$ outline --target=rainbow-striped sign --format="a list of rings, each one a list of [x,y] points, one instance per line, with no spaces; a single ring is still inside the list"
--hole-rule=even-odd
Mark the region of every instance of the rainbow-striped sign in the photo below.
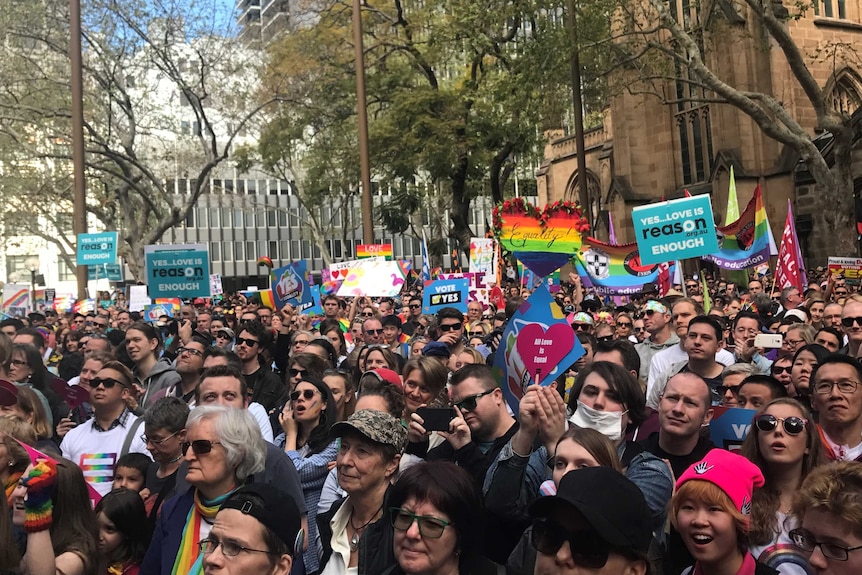
[[[372,257],[384,257],[388,260],[391,260],[393,256],[393,252],[392,243],[387,244],[360,244],[356,246],[356,255],[357,259],[360,259]]]

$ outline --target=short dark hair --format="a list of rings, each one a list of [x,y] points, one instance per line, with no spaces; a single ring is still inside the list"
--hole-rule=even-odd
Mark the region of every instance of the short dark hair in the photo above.
[[[612,340],[599,341],[593,349],[594,355],[598,353],[608,353],[616,351],[620,354],[625,368],[626,369],[635,373],[640,373],[641,360],[633,343],[624,339],[614,339]]]
[[[739,311],[735,317],[732,323],[732,330],[735,330],[738,324],[741,319],[752,319],[757,321],[758,325],[758,329],[762,329],[763,323],[763,318],[759,314],[748,311]]]
[[[243,400],[247,399],[248,391],[247,382],[239,369],[237,369],[230,365],[217,365],[203,370],[200,376],[199,383],[195,390],[195,398],[198,403],[200,400],[200,389],[201,385],[206,378],[223,377],[231,377],[237,379],[240,384],[240,394]]]
[[[647,419],[646,400],[643,390],[635,377],[626,369],[614,363],[600,361],[591,363],[579,372],[569,395],[569,407],[571,411],[576,410],[578,398],[588,376],[595,373],[605,380],[610,390],[615,393],[619,400],[625,407],[634,425],[639,425]]]
[[[271,338],[269,330],[259,321],[248,321],[241,324],[236,331],[237,336],[244,331],[257,338],[261,350],[268,348],[271,342]],[[245,312],[249,314],[254,312]]]
[[[598,342],[596,338],[593,334],[581,331],[576,333],[578,341],[583,345],[584,344],[590,345],[591,349],[595,350]]]
[[[862,365],[854,358],[848,355],[837,353],[833,353],[824,357],[817,366],[814,367],[810,378],[812,390],[818,372],[823,366],[831,364],[844,364],[853,367],[856,372],[858,378],[862,381]]]
[[[465,573],[476,559],[481,546],[480,542],[483,535],[481,496],[475,481],[467,471],[451,462],[442,461],[419,462],[403,472],[391,489],[389,497],[389,509],[399,509],[408,499],[413,498],[417,501],[427,501],[448,517],[457,537],[456,549],[462,550],[459,560],[461,573]],[[393,520],[393,511],[388,511],[389,521]]]
[[[144,453],[131,452],[123,455],[118,459],[115,465],[115,469],[121,467],[125,467],[135,469],[139,471],[144,479],[146,477],[149,466],[154,462]]]
[[[176,433],[185,428],[186,423],[189,413],[189,407],[183,400],[177,397],[167,396],[159,399],[152,404],[143,414],[143,421],[145,425],[153,429],[165,429],[172,433]]]
[[[0,328],[11,326],[16,330],[16,334],[20,330],[24,328],[25,326],[24,322],[17,318],[8,318],[0,321]]]
[[[832,327],[828,326],[822,326],[815,334],[815,338],[820,332],[824,332],[829,334],[836,338],[839,343],[839,345],[843,344],[843,334],[836,329]]]
[[[464,316],[462,312],[457,309],[453,307],[444,307],[437,312],[436,316],[438,323],[444,319],[456,319],[460,322],[464,322]]]
[[[338,297],[334,294],[329,294],[325,296],[324,296],[321,302],[322,305],[328,301],[332,301],[333,299],[337,304],[340,301]]]
[[[16,331],[16,336],[21,335],[27,335],[32,336],[36,348],[45,348],[45,339],[42,333],[38,329],[29,327],[25,327],[20,329]]]
[[[234,368],[238,371],[241,371],[242,366],[242,362],[238,355],[234,351],[225,349],[215,346],[209,346],[204,352],[204,361],[210,357],[225,357],[228,365]]]
[[[153,524],[147,520],[147,514],[142,498],[137,492],[127,489],[119,489],[110,492],[100,499],[95,508],[95,514],[103,513],[122,535],[122,542],[116,552],[117,557],[122,563],[129,562],[140,563],[146,553],[151,537]],[[139,455],[150,461],[144,454],[130,453],[126,455]],[[116,465],[121,465],[122,458]]]
[[[338,360],[338,356],[334,347],[330,341],[325,337],[317,337],[308,343],[304,349],[307,350],[309,346],[315,346],[323,349],[326,353],[330,363],[329,367],[336,367]],[[309,351],[305,351],[306,353],[310,353]]]
[[[483,389],[487,391],[499,387],[499,384],[495,378],[490,367],[484,364],[467,364],[452,374],[449,382],[451,387],[455,387],[469,378],[475,378],[480,382]]]
[[[287,364],[289,370],[295,362],[308,372],[305,376],[320,380],[327,369],[333,367],[329,362],[316,354],[304,352],[300,352],[292,356]]]
[[[772,395],[772,399],[776,399],[782,397],[788,397],[787,391],[784,385],[773,376],[760,374],[753,374],[744,378],[737,389],[737,393],[747,384],[758,384],[766,386],[770,389]]]
[[[690,320],[688,325],[690,330],[692,325],[701,324],[705,324],[711,327],[715,333],[717,341],[721,342],[723,341],[724,329],[722,325],[713,317],[705,315],[698,315]]]

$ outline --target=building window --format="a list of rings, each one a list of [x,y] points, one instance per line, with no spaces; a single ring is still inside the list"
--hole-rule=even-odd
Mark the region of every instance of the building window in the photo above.
[[[266,215],[267,227],[276,227],[276,220],[277,222],[276,213],[274,210],[267,210]]]
[[[17,273],[18,277],[18,281],[26,282],[29,283],[30,277],[30,270],[27,268],[26,263],[29,258],[39,258],[35,255],[11,255],[6,257],[7,277],[11,276],[13,273]]]
[[[235,261],[244,261],[245,257],[244,242],[240,241],[236,241],[234,244],[235,257]]]
[[[58,280],[62,282],[73,282],[77,280],[75,267],[71,266],[63,259],[62,255],[58,255]],[[71,260],[75,260],[75,256],[73,255],[68,256]]]
[[[292,258],[289,248],[289,240],[280,240],[279,244],[279,248],[281,259],[285,261],[290,261]]]
[[[223,251],[223,257],[225,262],[230,262],[234,260],[233,255],[233,242],[227,241],[223,243],[222,249]]]
[[[269,241],[268,246],[269,256],[274,260],[282,259],[285,257],[279,254],[279,249],[278,251],[279,246],[277,241]]]
[[[299,219],[296,214],[295,210],[290,209],[288,214],[289,218],[289,227],[294,228],[299,227]]]
[[[232,211],[227,208],[221,208],[221,216],[222,226],[225,228],[232,228]]]
[[[210,260],[214,262],[221,261],[221,253],[220,246],[221,248],[220,242],[211,242],[210,247]]]
[[[246,228],[250,228],[254,227],[254,216],[253,212],[245,212],[245,226]]]
[[[197,208],[198,214],[198,227],[203,228],[209,227],[208,219],[208,212],[207,208],[201,207]]]
[[[831,104],[833,109],[843,114],[852,115],[862,104],[862,95],[859,94],[862,89],[862,83],[856,74],[848,70],[844,70],[839,76],[832,91],[830,98]]]
[[[342,258],[343,256],[342,244],[341,240],[331,240],[331,256],[334,258]]]
[[[282,209],[283,210],[278,210],[278,226],[281,227],[287,227],[287,213],[286,211]]]
[[[255,246],[255,241],[246,241],[246,259],[250,261],[251,260],[256,260],[257,258]]]
[[[297,240],[291,240],[290,245],[290,260],[294,261],[302,259],[302,254],[300,248],[300,242]]]

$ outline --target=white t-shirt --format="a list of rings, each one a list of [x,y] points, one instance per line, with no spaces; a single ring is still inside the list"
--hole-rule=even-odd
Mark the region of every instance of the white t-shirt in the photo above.
[[[138,418],[133,414],[129,414],[124,425],[120,425],[108,431],[99,431],[94,428],[94,420],[90,419],[69,431],[64,438],[60,446],[62,455],[80,467],[86,480],[101,496],[111,491],[115,467],[127,435]],[[142,424],[135,431],[135,436],[130,445],[129,452],[142,453],[151,457],[140,437],[144,433]]]
[[[264,407],[260,403],[254,402],[248,405],[248,411],[257,422],[258,423],[264,440],[270,443],[273,443],[273,432],[271,423]]]
[[[688,354],[682,349],[681,345],[678,344],[660,351],[653,356],[649,367],[646,396],[649,397],[656,380],[661,374],[665,373],[672,364],[688,360]],[[732,365],[735,361],[733,354],[724,349],[720,349],[715,358],[717,362],[725,366]]]

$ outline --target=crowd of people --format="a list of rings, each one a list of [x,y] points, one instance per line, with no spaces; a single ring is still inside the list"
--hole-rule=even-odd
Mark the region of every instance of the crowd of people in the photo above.
[[[595,295],[572,274],[554,296],[586,353],[571,366],[560,366],[552,386],[527,385],[517,403],[508,402],[492,363],[510,319],[531,294],[518,284],[507,286],[495,305],[471,300],[465,313],[451,307],[423,315],[421,286],[407,285],[399,298],[322,298],[322,317],[265,307],[258,298],[237,295],[186,302],[174,317],[147,324],[120,299],[104,300],[93,314],[41,311],[0,321],[0,475],[7,495],[0,504],[0,573],[36,575],[190,575],[205,574],[386,575],[605,574],[609,575],[862,574],[862,292],[839,275],[821,271],[809,285],[773,290],[767,276],[738,285],[719,279],[690,278],[664,295],[647,283],[640,294],[614,302]],[[712,444],[708,428],[715,412],[726,407],[754,410],[742,448]]]

